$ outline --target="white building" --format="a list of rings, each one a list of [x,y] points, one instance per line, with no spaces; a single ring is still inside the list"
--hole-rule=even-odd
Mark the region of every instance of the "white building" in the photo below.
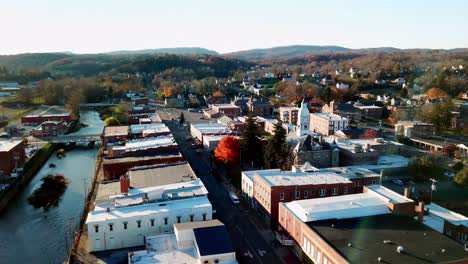
[[[219,136],[224,135],[231,135],[236,134],[228,128],[225,124],[221,123],[205,123],[193,124],[193,122],[190,126],[190,130],[191,134],[192,137],[198,139],[203,145],[203,136],[208,135],[215,135]]]
[[[340,83],[342,82],[338,83],[337,82],[336,87],[338,89],[349,89],[349,85],[344,83]]]
[[[310,113],[307,107],[307,103],[303,100],[297,116],[297,127],[296,131],[298,136],[308,135],[310,132],[310,126],[309,128],[310,120]]]
[[[110,197],[109,201],[98,204],[92,212],[89,212],[86,221],[88,233],[89,248],[90,252],[138,246],[144,245],[145,237],[172,232],[172,224],[199,221],[207,221],[212,219],[212,206],[207,197],[207,191],[200,179],[194,181],[137,189],[129,189],[128,195],[123,194]]]
[[[130,125],[130,134],[133,136],[144,136],[148,134],[150,134],[154,136],[161,135],[166,135],[171,133],[169,129],[165,124],[161,123],[153,123],[151,124],[140,124]]]
[[[133,264],[164,263],[176,263],[195,264],[214,263],[233,264],[237,263],[235,256],[235,252],[233,248],[224,224],[217,220],[213,220],[203,222],[183,223],[174,225],[174,234],[170,234],[148,237],[146,241],[146,250],[133,252],[129,252],[129,259],[128,263]]]
[[[341,130],[347,129],[349,125],[349,121],[347,118],[331,113],[311,113],[310,116],[310,128],[313,132],[320,133],[324,135],[333,135],[336,131]]]

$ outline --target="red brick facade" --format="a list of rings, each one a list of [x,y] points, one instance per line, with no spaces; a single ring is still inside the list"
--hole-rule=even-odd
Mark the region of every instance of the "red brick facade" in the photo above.
[[[25,144],[23,140],[22,142],[15,146],[11,149],[8,151],[0,151],[0,174],[9,174],[13,171],[14,171],[16,165],[19,168],[23,167],[25,162]]]

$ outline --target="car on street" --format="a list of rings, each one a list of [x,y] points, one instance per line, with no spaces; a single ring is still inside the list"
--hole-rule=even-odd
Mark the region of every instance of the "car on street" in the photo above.
[[[404,182],[401,180],[397,179],[393,179],[392,182],[397,185],[402,186],[404,185]]]
[[[239,200],[238,196],[232,192],[229,192],[229,197],[234,205],[238,205],[240,203]]]

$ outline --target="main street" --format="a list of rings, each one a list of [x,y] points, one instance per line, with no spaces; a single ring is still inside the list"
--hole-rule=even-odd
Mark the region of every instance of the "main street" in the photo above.
[[[196,152],[191,146],[187,140],[188,135],[187,128],[179,126],[177,121],[173,121],[169,120],[165,120],[166,125],[170,128],[179,147],[184,156],[190,163],[197,175],[201,178],[209,192],[209,198],[216,212],[215,216],[225,224],[227,228],[236,251],[238,260],[242,263],[286,263],[284,259],[277,254],[280,251],[290,253],[286,248],[277,248],[273,246],[274,242],[273,236],[270,235],[271,240],[266,241],[260,232],[271,233],[266,227],[262,230],[256,225],[250,219],[252,213],[247,210],[233,204],[228,196],[228,192],[225,186],[214,178],[210,173],[209,161],[207,156]],[[287,263],[291,263],[290,258]],[[165,109],[160,110],[165,112]]]

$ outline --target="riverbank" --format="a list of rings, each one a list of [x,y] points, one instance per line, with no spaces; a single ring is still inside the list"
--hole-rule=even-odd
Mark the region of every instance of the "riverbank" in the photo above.
[[[42,167],[56,149],[57,145],[52,143],[48,143],[41,148],[24,166],[24,173],[16,182],[11,185],[9,189],[0,196],[0,214],[5,210],[6,210],[12,199],[26,186]]]

